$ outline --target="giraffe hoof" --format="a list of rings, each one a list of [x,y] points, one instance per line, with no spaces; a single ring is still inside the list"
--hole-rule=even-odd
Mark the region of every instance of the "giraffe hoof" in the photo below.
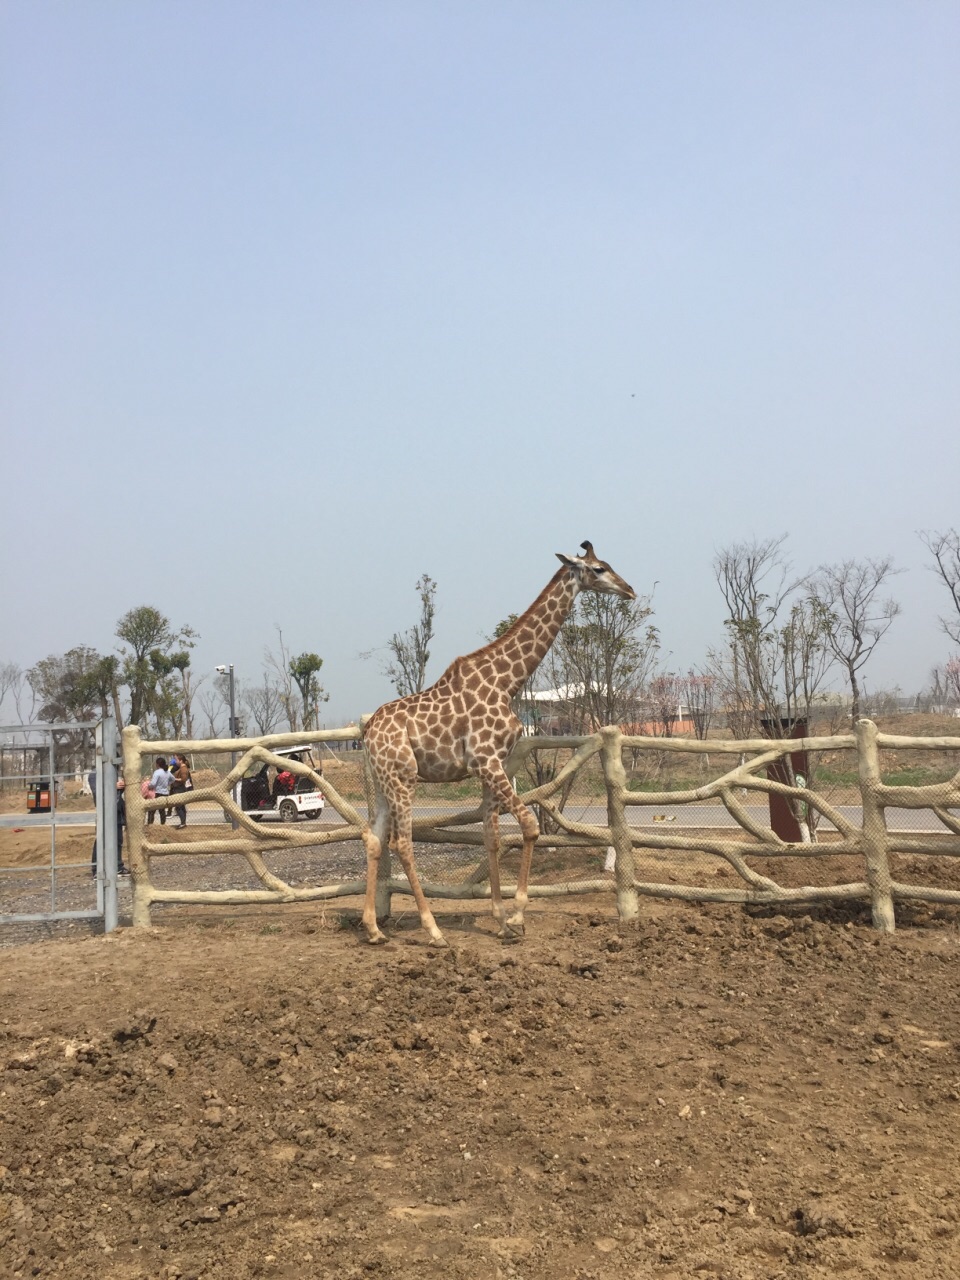
[[[379,930],[374,933],[368,934],[367,939],[368,944],[373,945],[381,945],[386,944],[389,940],[385,934]]]
[[[428,945],[434,948],[441,949],[446,948],[448,944],[445,939],[441,934],[429,938]]]
[[[524,928],[521,923],[519,926],[506,923],[499,932],[498,936],[505,945],[516,944],[522,942],[524,935]]]

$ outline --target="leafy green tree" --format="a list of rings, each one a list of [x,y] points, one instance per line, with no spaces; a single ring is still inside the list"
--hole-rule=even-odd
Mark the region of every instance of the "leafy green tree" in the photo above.
[[[315,653],[305,652],[289,660],[289,672],[300,693],[304,729],[319,728],[319,703],[329,700],[329,694],[324,690],[317,677],[324,660]]]
[[[142,605],[129,611],[118,621],[115,633],[127,648],[121,650],[123,681],[129,689],[129,722],[140,724],[151,713],[165,722],[172,722],[171,707],[172,688],[164,684],[174,670],[173,657],[192,649],[198,636],[190,626],[184,626],[175,631],[166,616],[152,606]]]
[[[123,724],[120,696],[121,679],[120,660],[116,655],[103,655],[98,660],[83,678],[86,685],[85,694],[89,701],[98,703],[101,718],[105,719],[112,712],[118,726]]]
[[[41,720],[49,722],[83,721],[95,718],[99,709],[95,683],[95,674],[102,660],[101,656],[95,649],[81,644],[61,655],[51,655],[41,660],[28,670],[27,678],[38,699],[38,715]]]
[[[567,715],[579,731],[590,732],[605,724],[630,724],[638,719],[644,691],[660,646],[659,631],[649,620],[653,613],[650,595],[630,600],[588,592],[581,595],[559,634],[547,661],[554,687],[564,692]]]
[[[82,644],[61,655],[50,655],[27,670],[26,678],[35,695],[38,719],[51,723],[65,724],[94,720],[102,713],[106,704],[101,695],[105,659],[94,649]],[[88,732],[62,729],[53,733],[58,768],[82,764],[89,748]]]

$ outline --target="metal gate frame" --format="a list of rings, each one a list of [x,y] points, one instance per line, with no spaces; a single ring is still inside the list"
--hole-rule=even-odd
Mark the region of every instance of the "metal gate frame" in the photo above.
[[[103,918],[105,932],[112,932],[118,926],[118,840],[116,803],[107,805],[105,797],[115,798],[117,789],[119,740],[115,720],[108,718],[100,722],[38,723],[0,727],[0,733],[21,734],[43,734],[47,736],[48,766],[51,788],[50,828],[51,836],[49,869],[50,877],[50,910],[46,912],[0,914],[0,924],[20,924]],[[58,731],[75,731],[89,728],[95,730],[97,795],[96,802],[96,908],[76,910],[56,910],[58,864],[56,858],[57,813],[54,734]]]

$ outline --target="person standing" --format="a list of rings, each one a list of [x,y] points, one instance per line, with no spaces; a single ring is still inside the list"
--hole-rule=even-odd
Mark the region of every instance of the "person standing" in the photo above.
[[[168,770],[166,760],[162,757],[157,757],[155,761],[155,770],[150,780],[150,787],[157,798],[164,797],[169,797],[174,775]],[[159,813],[160,824],[165,825],[169,808],[164,807],[157,810],[149,810],[147,814],[147,824],[152,826],[155,814]]]
[[[117,827],[118,875],[128,875],[129,871],[123,862],[123,845],[124,829],[126,825],[125,784],[123,777],[118,775],[117,784],[116,815]],[[88,782],[95,807],[97,794],[97,778],[96,771],[92,770],[88,776]],[[95,878],[97,874],[98,842],[96,838],[92,846],[91,862],[91,873]]]
[[[126,826],[125,780],[122,776],[118,776],[117,785],[117,838],[118,860],[118,875],[124,876],[129,875],[129,870],[123,862],[123,846],[124,830]]]
[[[171,767],[176,766],[173,770],[173,780],[170,791],[170,795],[181,794],[193,789],[192,775],[187,755],[177,754],[171,762]],[[181,803],[176,805],[174,810],[179,820],[179,828],[186,827],[186,806]]]

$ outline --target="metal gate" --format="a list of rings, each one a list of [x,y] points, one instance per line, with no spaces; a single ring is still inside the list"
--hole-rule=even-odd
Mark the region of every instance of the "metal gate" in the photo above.
[[[112,931],[118,924],[118,736],[115,721],[108,719],[101,722],[0,726],[0,916],[0,926],[102,920],[104,932]],[[96,808],[78,795],[78,783],[93,774]],[[95,766],[89,769],[89,744],[84,761],[83,736],[95,744]]]

